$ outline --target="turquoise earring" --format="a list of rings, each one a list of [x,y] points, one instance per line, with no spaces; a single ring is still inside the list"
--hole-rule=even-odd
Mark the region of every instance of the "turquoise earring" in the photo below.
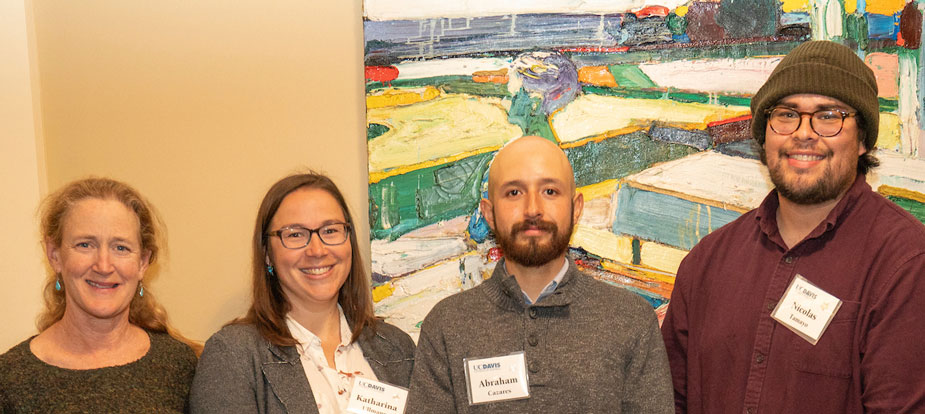
[[[144,293],[144,289],[143,284],[139,283],[140,288],[139,293],[139,297],[143,297]]]
[[[267,271],[272,277],[274,274],[274,267],[271,265],[267,265]]]
[[[61,291],[62,289],[62,287],[60,283],[60,280],[56,278],[55,285],[55,290],[57,291]]]

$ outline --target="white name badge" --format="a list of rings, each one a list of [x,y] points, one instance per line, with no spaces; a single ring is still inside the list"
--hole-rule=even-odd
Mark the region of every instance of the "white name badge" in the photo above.
[[[496,357],[476,359],[464,359],[466,379],[467,383],[469,404],[472,405],[492,402],[512,400],[529,398],[529,389],[525,358],[525,354],[521,351],[509,355]]]
[[[404,388],[365,378],[356,377],[353,386],[346,411],[350,413],[361,414],[400,414],[404,413],[408,390]]]
[[[771,314],[773,318],[813,345],[815,345],[826,329],[842,303],[840,299],[815,286],[798,273],[791,282],[781,299]]]

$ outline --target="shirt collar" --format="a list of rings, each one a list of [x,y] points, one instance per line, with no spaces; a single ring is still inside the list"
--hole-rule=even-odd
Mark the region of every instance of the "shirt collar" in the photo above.
[[[550,295],[555,291],[558,286],[562,281],[568,269],[568,259],[566,258],[562,267],[553,280],[549,282],[541,292],[538,297],[536,301],[532,301],[525,291],[521,290],[524,300],[527,305],[532,305],[540,301],[544,298]]]
[[[847,212],[855,203],[862,193],[871,189],[870,185],[866,181],[866,175],[858,173],[854,182],[841,199],[818,226],[806,236],[805,240],[816,238],[834,228]],[[778,193],[776,189],[769,193],[758,208],[755,217],[761,230],[771,239],[787,250],[779,232],[776,216],[779,205]]]
[[[300,352],[306,348],[316,345],[320,346],[320,338],[312,332],[303,326],[288,314],[285,319],[291,335],[299,343],[297,346]],[[341,306],[337,304],[338,314],[339,312],[340,342],[339,346],[345,346],[349,344],[352,336],[350,329]]]

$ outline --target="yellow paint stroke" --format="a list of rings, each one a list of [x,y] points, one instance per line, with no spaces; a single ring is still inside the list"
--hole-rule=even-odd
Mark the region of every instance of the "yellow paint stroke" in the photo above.
[[[684,17],[687,13],[690,7],[686,6],[679,6],[674,10],[675,14],[681,17]]]
[[[848,14],[854,14],[857,10],[857,0],[845,0],[844,5],[845,13]]]
[[[899,197],[915,201],[922,203],[925,203],[925,194],[912,190],[885,185],[881,185],[877,191],[881,194],[885,196],[890,196]]]
[[[901,122],[898,115],[889,113],[880,113],[880,123],[877,144],[877,148],[901,151],[902,149],[901,136]]]
[[[607,180],[597,183],[577,188],[576,191],[582,194],[586,202],[589,200],[604,197],[610,197],[617,189],[621,179],[610,179],[612,180]]]
[[[404,89],[387,89],[373,94],[367,95],[366,102],[367,109],[401,106],[429,100],[439,97],[441,92],[436,88],[432,86],[428,86],[424,88]]]
[[[724,202],[691,195],[673,190],[669,190],[635,182],[626,183],[635,188],[651,192],[669,195],[681,199],[708,206],[720,208],[731,211],[735,211],[743,214],[753,209],[752,208],[730,204]]]
[[[385,283],[372,289],[372,298],[374,302],[378,302],[392,295],[395,289],[390,282]]]
[[[602,257],[621,262],[632,262],[632,239],[624,236],[619,236],[607,230],[596,229],[580,225],[577,225],[575,231],[572,236],[570,245],[580,247],[593,254]]]
[[[681,262],[688,253],[688,251],[675,248],[652,242],[642,242],[640,248],[640,253],[641,263],[646,266],[663,271],[676,274]]]
[[[890,16],[902,10],[906,4],[906,0],[869,0],[866,4],[866,12],[876,14]]]
[[[782,11],[786,13],[797,11],[809,11],[809,4],[808,0],[781,0]],[[852,1],[848,0],[846,1]]]
[[[367,111],[367,122],[385,125],[390,129],[380,136],[368,141],[369,169],[371,174],[402,168],[412,165],[432,165],[434,160],[458,159],[459,154],[484,152],[483,148],[497,148],[522,134],[521,128],[508,122],[508,114],[497,98],[484,98],[458,94],[439,97],[435,99],[406,106],[371,109]]]
[[[675,280],[675,274],[662,271],[641,266],[632,265],[627,263],[622,263],[605,260],[601,260],[601,267],[609,271],[626,275],[628,274],[637,279],[642,280],[649,280],[673,285]]]
[[[550,116],[552,128],[560,142],[569,142],[598,136],[609,131],[622,129],[628,127],[655,123],[664,126],[691,129],[706,129],[707,123],[749,114],[749,108],[744,106],[730,106],[715,104],[689,103],[678,102],[667,99],[638,99],[608,96],[584,95],[577,98],[561,111]]]

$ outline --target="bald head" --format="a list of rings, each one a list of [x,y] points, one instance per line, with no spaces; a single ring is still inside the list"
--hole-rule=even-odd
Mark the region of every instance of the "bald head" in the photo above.
[[[571,194],[575,189],[574,172],[564,152],[553,142],[545,138],[534,136],[524,136],[511,142],[500,150],[492,162],[489,172],[488,195],[491,200],[496,199],[495,190],[512,181],[524,181],[537,178],[558,181],[566,185]]]

